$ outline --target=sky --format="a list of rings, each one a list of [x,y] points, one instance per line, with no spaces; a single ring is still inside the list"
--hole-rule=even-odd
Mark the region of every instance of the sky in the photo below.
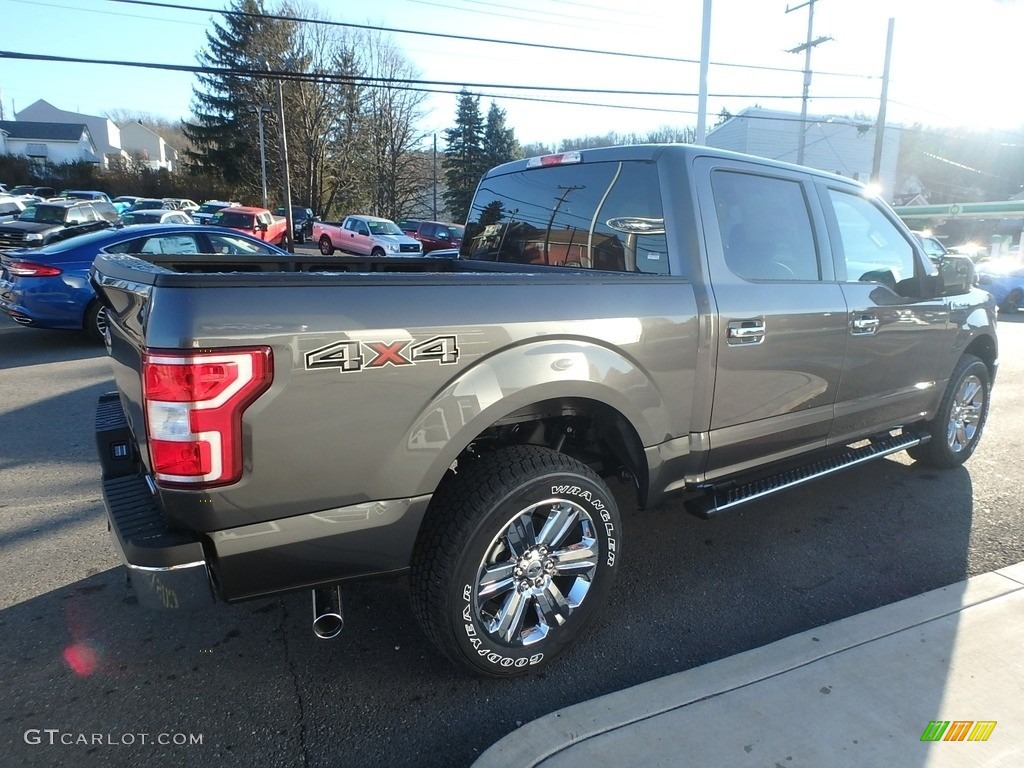
[[[453,125],[458,89],[464,83],[480,95],[483,114],[494,97],[520,142],[556,145],[561,139],[614,133],[643,135],[663,127],[694,127],[697,117],[704,0],[372,0],[300,0],[332,21],[461,36],[470,41],[390,32],[387,36],[424,80],[452,83],[425,98],[422,130],[428,137]],[[1024,65],[1024,0],[815,0],[812,38],[830,38],[811,49],[810,115],[879,115],[889,18],[895,20],[886,116],[888,124],[999,129],[1003,140],[1024,140],[1024,97],[1015,84]],[[106,0],[0,0],[0,51],[97,59],[194,65],[218,10],[229,7],[227,0],[153,0],[201,10],[164,8]],[[711,0],[707,115],[709,129],[723,108],[734,114],[752,105],[800,113],[806,54],[788,52],[808,40],[808,0]],[[89,114],[146,114],[173,120],[189,116],[193,75],[120,66],[14,60],[0,55],[0,102],[5,119],[40,98],[62,109]],[[504,85],[623,91],[617,94],[501,89]],[[633,54],[626,56],[544,49],[543,45]],[[497,41],[534,43],[535,47],[507,45]]]

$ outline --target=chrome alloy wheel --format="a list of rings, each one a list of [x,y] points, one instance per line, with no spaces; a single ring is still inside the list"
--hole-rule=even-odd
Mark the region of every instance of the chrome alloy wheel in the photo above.
[[[95,332],[101,340],[106,337],[108,326],[107,309],[104,307],[98,310],[95,317]]]
[[[947,442],[951,451],[958,453],[970,445],[980,425],[984,410],[986,393],[984,385],[977,376],[972,375],[965,378],[955,396],[950,411],[950,416],[947,428]]]
[[[582,604],[592,584],[598,565],[599,547],[595,534],[594,521],[584,508],[572,501],[561,499],[550,499],[531,505],[510,519],[488,547],[478,570],[473,598],[474,609],[484,629],[493,640],[511,646],[529,646],[542,640],[565,623],[574,610]]]

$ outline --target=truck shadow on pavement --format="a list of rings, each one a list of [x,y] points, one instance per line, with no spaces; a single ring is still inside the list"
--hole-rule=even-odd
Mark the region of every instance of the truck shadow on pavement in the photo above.
[[[409,608],[405,578],[344,585],[346,628],[337,640],[321,641],[312,635],[308,592],[179,615],[154,614],[139,607],[119,568],[110,569],[0,610],[0,639],[6,651],[0,665],[7,692],[3,722],[11,765],[259,765],[469,767],[491,745],[530,720],[580,702],[771,643],[775,640],[960,580],[967,576],[973,488],[967,468],[937,473],[899,457],[881,461],[776,496],[706,522],[685,514],[675,498],[650,511],[634,511],[626,487],[619,488],[626,553],[613,596],[594,631],[545,674],[507,681],[471,678],[439,656],[419,631]],[[921,710],[938,719],[943,681],[937,677],[904,694],[919,698]],[[57,729],[74,743],[31,743],[42,729]],[[201,743],[154,743],[160,734],[201,736]],[[39,558],[50,557],[42,540],[36,543]],[[103,734],[103,743],[90,743],[91,734]]]
[[[34,329],[19,327],[5,316],[0,315],[0,345],[2,349],[0,356],[0,370],[3,370],[58,360],[81,360],[106,357],[106,349],[102,344],[92,340],[83,332]]]

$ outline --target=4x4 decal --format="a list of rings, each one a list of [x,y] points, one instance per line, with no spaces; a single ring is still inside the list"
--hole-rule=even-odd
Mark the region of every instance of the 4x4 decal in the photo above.
[[[459,350],[456,335],[442,335],[415,343],[410,340],[388,341],[358,341],[352,340],[335,342],[305,353],[305,366],[306,370],[323,369],[337,369],[342,373],[384,368],[389,365],[400,367],[425,362],[435,362],[441,365],[456,364],[459,358]]]

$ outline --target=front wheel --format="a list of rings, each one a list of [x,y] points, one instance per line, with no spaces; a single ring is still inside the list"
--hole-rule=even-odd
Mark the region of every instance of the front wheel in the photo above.
[[[1001,310],[1006,313],[1015,313],[1019,311],[1024,298],[1024,294],[1019,290],[1016,289],[1011,291],[1000,306]]]
[[[908,450],[909,455],[917,461],[938,468],[951,468],[963,464],[974,452],[981,438],[989,409],[991,386],[990,369],[979,359],[971,355],[963,355],[950,378],[935,418],[926,425],[931,437],[931,441]]]
[[[329,236],[323,235],[319,240],[319,249],[322,255],[329,256],[333,254],[335,250]]]
[[[410,574],[413,610],[428,637],[448,658],[480,675],[509,678],[543,669],[575,642],[595,619],[610,593],[621,548],[620,520],[616,504],[607,486],[592,470],[568,456],[538,446],[514,446],[485,455],[448,478],[434,495],[414,551]]]
[[[371,252],[371,256],[375,258],[381,258],[386,255],[384,250],[380,248],[374,248]]]

